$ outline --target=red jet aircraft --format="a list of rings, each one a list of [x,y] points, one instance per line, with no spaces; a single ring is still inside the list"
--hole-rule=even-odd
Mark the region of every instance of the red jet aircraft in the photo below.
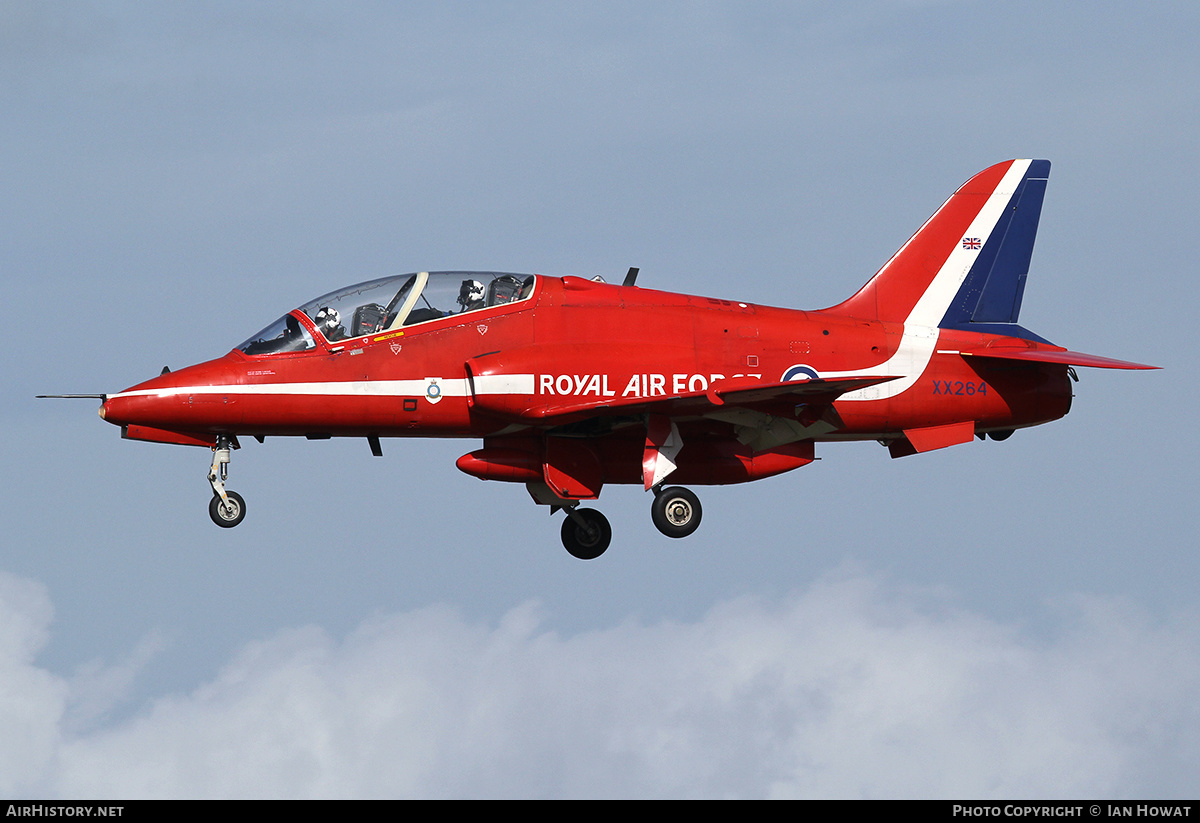
[[[1068,351],[1017,324],[1050,165],[1046,160],[1011,160],[990,167],[969,179],[853,297],[826,310],[802,311],[639,288],[632,268],[620,287],[595,279],[483,272],[422,272],[383,278],[334,291],[286,314],[220,358],[161,375],[103,399],[100,415],[132,439],[212,448],[210,517],[221,527],[235,527],[247,512],[243,497],[225,487],[230,453],[242,436],[364,437],[377,457],[384,437],[482,438],[482,447],[458,458],[457,467],[478,478],[524,483],[535,502],[565,512],[561,542],[576,558],[595,559],[610,545],[611,527],[602,513],[578,505],[597,498],[606,483],[640,484],[653,492],[652,521],[665,536],[685,537],[700,525],[701,505],[695,493],[663,482],[700,485],[741,483],[790,471],[813,461],[816,441],[878,440],[897,458],[986,437],[1004,441],[1014,430],[1058,419],[1070,410],[1075,366],[1140,370],[1153,367]]]

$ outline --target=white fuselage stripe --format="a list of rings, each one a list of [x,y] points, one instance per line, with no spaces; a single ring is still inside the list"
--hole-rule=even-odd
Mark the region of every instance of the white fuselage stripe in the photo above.
[[[531,374],[499,374],[495,375],[482,375],[473,377],[474,391],[476,395],[499,395],[503,394],[522,395],[533,395],[535,391],[535,376]]]
[[[161,389],[141,389],[110,395],[110,398],[147,396],[154,397],[206,394],[237,395],[334,396],[414,397],[426,395],[430,383],[438,384],[441,397],[466,397],[471,391],[465,378],[450,379],[431,377],[423,379],[272,383],[169,387]],[[533,374],[516,374],[491,376],[475,379],[475,395],[504,394],[533,394],[535,382]]]

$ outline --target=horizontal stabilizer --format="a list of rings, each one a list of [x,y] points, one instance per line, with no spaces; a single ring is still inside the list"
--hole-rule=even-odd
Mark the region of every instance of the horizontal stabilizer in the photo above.
[[[1156,369],[1161,367],[1059,349],[992,347],[973,350],[949,351],[939,350],[939,354],[959,354],[965,357],[977,357],[1030,362],[1051,363],[1074,366],[1115,369],[1141,370]]]

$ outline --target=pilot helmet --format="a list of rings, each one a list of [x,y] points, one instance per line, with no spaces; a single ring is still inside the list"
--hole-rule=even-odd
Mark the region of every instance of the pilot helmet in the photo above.
[[[314,322],[321,331],[328,336],[329,333],[338,328],[341,324],[339,312],[335,309],[328,307],[322,307],[317,313]]]
[[[474,304],[481,303],[484,299],[485,292],[484,285],[478,280],[469,279],[462,282],[458,299],[458,303],[464,307],[468,307]]]

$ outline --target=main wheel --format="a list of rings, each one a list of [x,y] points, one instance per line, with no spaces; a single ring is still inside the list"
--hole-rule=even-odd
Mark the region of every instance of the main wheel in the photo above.
[[[215,524],[224,528],[231,528],[238,525],[244,519],[246,511],[245,501],[239,493],[226,490],[227,502],[223,501],[220,497],[214,494],[209,505],[209,514]]]
[[[688,489],[681,487],[670,487],[657,494],[652,505],[652,520],[660,532],[669,537],[680,538],[690,535],[697,529],[701,522],[702,508],[698,497]]]
[[[586,526],[582,526],[569,514],[564,520],[561,531],[562,544],[570,554],[578,559],[589,560],[599,557],[610,545],[612,533],[610,523],[602,513],[593,509],[578,509],[574,512],[586,522]]]

